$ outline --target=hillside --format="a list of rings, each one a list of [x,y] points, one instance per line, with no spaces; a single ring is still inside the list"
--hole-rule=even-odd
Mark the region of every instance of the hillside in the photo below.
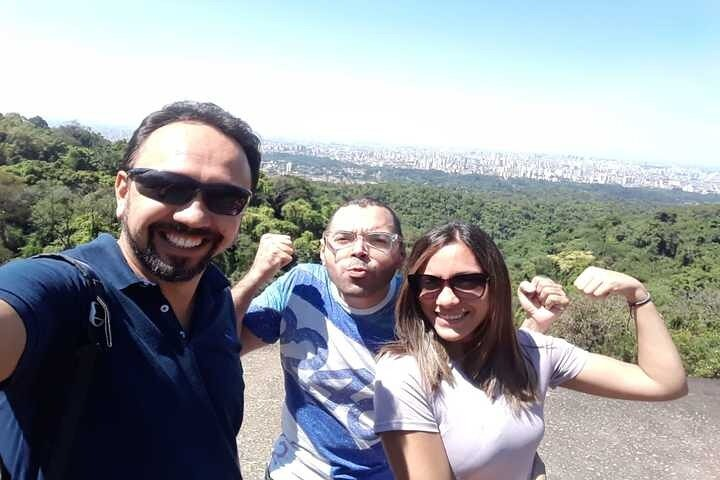
[[[549,183],[470,176],[460,178],[439,172],[397,171],[375,171],[375,180],[343,185],[287,176],[262,176],[257,193],[243,220],[242,229],[235,247],[218,258],[217,263],[231,278],[238,279],[252,262],[258,238],[267,231],[292,234],[300,261],[316,261],[320,238],[330,213],[345,199],[365,195],[376,197],[395,207],[403,222],[406,245],[410,245],[426,228],[455,218],[477,223],[493,235],[506,256],[514,283],[541,273],[563,282],[571,292],[572,278],[590,263],[632,274],[646,282],[672,330],[690,374],[720,378],[720,203],[714,198],[670,191],[646,191],[587,185]],[[118,232],[111,185],[126,142],[108,140],[98,133],[76,124],[50,128],[41,117],[25,118],[13,113],[0,116],[0,262],[44,252],[61,250],[92,239],[101,231]],[[627,310],[618,304],[614,309],[578,298],[558,334],[592,349],[628,359],[634,357],[632,333],[627,326]],[[325,162],[323,168],[332,169],[334,164]]]

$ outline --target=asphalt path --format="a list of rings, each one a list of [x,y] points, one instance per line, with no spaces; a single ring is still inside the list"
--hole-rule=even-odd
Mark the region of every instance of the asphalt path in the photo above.
[[[677,401],[655,403],[618,401],[589,396],[561,388],[550,392],[546,401],[546,432],[539,452],[547,465],[549,480],[606,479],[630,480],[673,479],[720,480],[720,380],[689,379],[689,395]],[[243,357],[246,385],[245,418],[238,440],[238,445],[244,478],[248,480],[263,480],[265,465],[279,431],[283,385],[277,346],[270,346]]]

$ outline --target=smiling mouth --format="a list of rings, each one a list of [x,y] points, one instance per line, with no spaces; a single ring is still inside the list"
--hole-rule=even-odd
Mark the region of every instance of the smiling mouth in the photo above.
[[[436,317],[446,323],[455,323],[463,319],[468,313],[466,310],[457,314],[449,315],[451,314],[444,314],[436,313]]]
[[[167,242],[171,245],[177,248],[184,249],[192,249],[198,247],[207,241],[202,238],[195,236],[189,236],[174,232],[159,232],[160,236]]]

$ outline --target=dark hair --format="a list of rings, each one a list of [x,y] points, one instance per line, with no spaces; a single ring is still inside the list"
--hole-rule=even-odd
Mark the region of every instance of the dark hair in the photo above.
[[[239,118],[233,116],[215,104],[190,101],[180,101],[165,106],[160,110],[152,113],[145,118],[134,132],[129,141],[122,160],[121,169],[126,170],[131,167],[142,145],[155,130],[175,122],[198,122],[214,127],[240,144],[247,158],[251,173],[252,191],[257,187],[261,159],[260,140],[254,133],[249,125]]]
[[[407,260],[407,273],[422,273],[429,259],[444,246],[455,243],[462,243],[470,249],[478,263],[489,277],[486,295],[490,302],[487,317],[483,320],[467,342],[468,346],[466,353],[461,360],[461,370],[492,399],[504,394],[510,405],[517,406],[536,399],[537,379],[534,368],[528,364],[521,353],[512,316],[512,296],[509,275],[503,256],[489,235],[475,225],[459,222],[452,222],[430,230],[416,241]],[[416,293],[405,279],[398,298],[396,312],[396,341],[385,347],[384,352],[412,355],[416,358],[425,387],[434,392],[443,380],[453,383],[445,341],[438,336],[429,320],[424,316]]]
[[[364,208],[372,206],[386,209],[391,215],[393,223],[394,233],[396,233],[402,238],[402,230],[400,221],[397,215],[393,209],[385,203],[379,200],[369,197],[360,197],[360,198],[348,200],[337,208],[332,214],[328,223],[328,229],[334,218],[340,209],[351,206],[356,206]]]

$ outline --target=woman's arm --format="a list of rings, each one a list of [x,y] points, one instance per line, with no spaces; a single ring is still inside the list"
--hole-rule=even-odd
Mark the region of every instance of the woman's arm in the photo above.
[[[661,317],[651,301],[632,308],[636,321],[638,352],[638,364],[631,364],[600,355],[591,353],[582,371],[573,379],[565,382],[562,386],[587,393],[614,398],[637,400],[671,400],[687,394],[686,374],[679,354]],[[612,294],[622,295],[631,305],[649,297],[649,293],[641,282],[625,274],[590,266],[574,282],[575,286],[592,298],[604,298]]]
[[[415,431],[387,431],[379,434],[388,460],[396,480],[454,480],[454,478],[441,437],[439,433]]]

